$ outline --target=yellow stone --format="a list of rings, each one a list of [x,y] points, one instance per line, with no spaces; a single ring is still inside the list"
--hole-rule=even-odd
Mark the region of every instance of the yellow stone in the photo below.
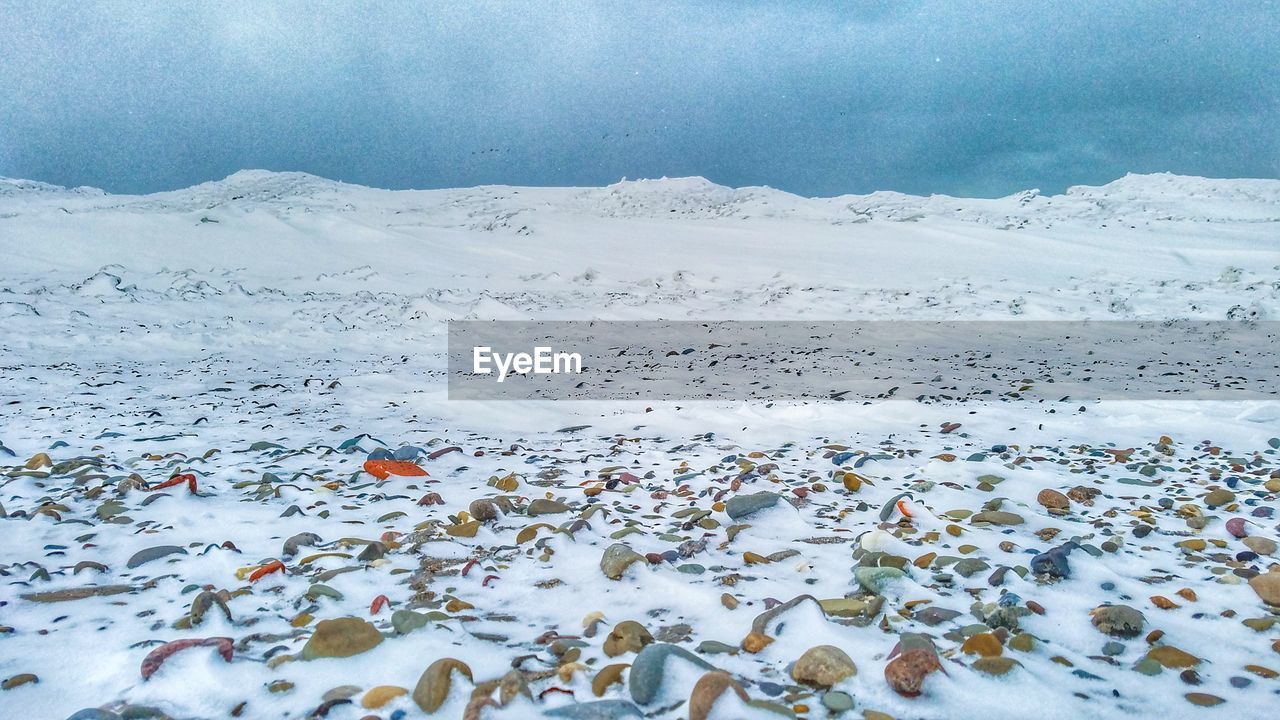
[[[962,644],[961,651],[966,654],[990,657],[1001,656],[1003,648],[998,638],[990,633],[979,633],[970,637]]]
[[[456,525],[451,525],[446,527],[446,532],[449,536],[458,537],[465,537],[470,538],[476,535],[480,526],[480,521],[472,521]]]
[[[362,707],[369,709],[377,709],[383,707],[393,700],[397,698],[408,694],[408,690],[402,687],[390,685],[383,685],[372,688],[365,693],[361,700]]]

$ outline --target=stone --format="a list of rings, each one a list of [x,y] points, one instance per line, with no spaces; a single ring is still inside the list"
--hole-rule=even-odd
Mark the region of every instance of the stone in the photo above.
[[[921,648],[905,650],[888,662],[885,668],[884,673],[887,682],[894,691],[905,697],[916,697],[922,694],[924,682],[930,673],[943,669],[935,652]]]
[[[725,502],[725,512],[734,520],[740,520],[762,510],[773,507],[782,499],[778,493],[763,491],[757,493],[733,496]]]
[[[1260,574],[1248,580],[1250,586],[1258,596],[1268,605],[1280,607],[1280,572],[1270,572]]]
[[[1260,555],[1268,556],[1274,554],[1277,549],[1277,543],[1271,539],[1260,536],[1252,535],[1242,539],[1242,543],[1251,550]]]
[[[34,684],[39,682],[39,678],[35,674],[29,673],[20,673],[6,679],[0,683],[0,689],[9,690],[28,684]]]
[[[322,658],[345,658],[368,651],[382,642],[383,636],[374,625],[362,619],[353,617],[343,617],[334,619],[320,621],[300,653],[302,660],[312,660]]]
[[[971,522],[976,523],[987,523],[1002,526],[1019,525],[1025,522],[1023,518],[1017,514],[1005,511],[995,510],[991,510],[978,513],[971,517]]]
[[[628,701],[617,699],[610,699],[590,702],[569,704],[545,711],[542,717],[557,718],[563,718],[569,720],[620,720],[624,718],[644,718],[643,713],[636,705]]]
[[[1203,707],[1210,707],[1225,703],[1224,699],[1215,695],[1205,693],[1193,692],[1185,694],[1185,699],[1192,704]]]
[[[741,700],[745,702],[749,699],[745,691],[737,681],[728,673],[721,671],[713,671],[702,676],[697,682],[691,692],[688,708],[688,720],[706,720],[710,714],[716,701],[727,691],[731,691]]]
[[[821,645],[808,649],[791,667],[791,677],[799,683],[821,688],[830,688],[846,678],[856,675],[857,669],[851,658],[843,650],[831,645]]]
[[[654,642],[654,638],[644,626],[637,622],[628,620],[615,625],[605,640],[603,646],[604,653],[611,658],[628,652],[635,653]]]
[[[605,576],[613,580],[619,580],[629,566],[637,562],[645,563],[644,557],[623,543],[615,543],[607,548],[603,554],[600,563],[600,567]]]
[[[463,674],[469,681],[474,679],[471,670],[465,663],[452,658],[442,658],[432,663],[423,673],[413,691],[412,697],[416,704],[426,713],[433,713],[443,705],[451,690],[453,673]]]
[[[1003,647],[999,639],[990,633],[983,632],[973,635],[966,639],[962,645],[961,650],[964,654],[974,654],[986,657],[998,656],[1003,654]]]
[[[1211,508],[1215,508],[1230,504],[1235,500],[1235,494],[1229,490],[1221,489],[1210,491],[1204,498],[1204,502],[1207,507]]]
[[[859,567],[854,570],[855,582],[867,591],[882,596],[885,590],[906,575],[905,571],[892,567]]]
[[[399,697],[407,695],[409,691],[405,688],[391,685],[381,685],[370,689],[365,693],[361,699],[361,706],[367,709],[377,709],[382,707]]]
[[[635,658],[628,679],[628,687],[632,700],[639,705],[647,705],[657,697],[663,681],[665,665],[672,658],[689,663],[708,672],[717,669],[700,658],[678,646],[664,643],[654,643],[643,648]]]
[[[1197,665],[1202,661],[1193,655],[1173,646],[1163,645],[1151,649],[1147,654],[1146,658],[1153,660],[1166,668],[1189,668]]]
[[[1145,620],[1141,612],[1127,605],[1102,605],[1091,611],[1092,623],[1099,631],[1112,636],[1127,638],[1135,637],[1141,633]]]
[[[405,609],[401,609],[393,612],[391,619],[392,626],[396,633],[401,635],[410,633],[414,630],[421,628],[427,625],[430,619],[427,615],[414,611]]]
[[[144,549],[134,554],[127,562],[127,568],[132,569],[136,568],[142,565],[173,554],[187,554],[186,549],[178,546],[168,545]]]
[[[833,714],[839,714],[851,710],[855,704],[854,698],[850,694],[840,691],[830,691],[823,694],[821,698],[822,705]]]
[[[913,618],[918,621],[931,627],[947,622],[959,617],[960,612],[954,610],[933,606],[929,606],[913,614]]]
[[[496,505],[491,501],[487,499],[478,499],[471,502],[468,507],[468,513],[476,520],[483,522],[497,519],[499,515]]]
[[[1038,493],[1036,500],[1039,504],[1048,509],[1053,510],[1067,510],[1070,506],[1070,500],[1068,496],[1056,490],[1046,488]]]
[[[1236,538],[1245,538],[1248,534],[1247,522],[1244,518],[1237,517],[1227,520],[1225,526],[1229,534]]]
[[[849,618],[858,617],[874,617],[882,607],[884,600],[882,596],[875,595],[865,599],[853,598],[837,598],[820,600],[819,604],[825,614],[831,617]]]
[[[566,513],[572,510],[568,505],[557,501],[543,498],[539,498],[532,501],[526,509],[526,514],[530,516],[549,515]]]
[[[994,676],[1001,676],[1006,674],[1019,665],[1018,661],[1008,657],[998,656],[984,656],[975,660],[972,666],[975,670]]]

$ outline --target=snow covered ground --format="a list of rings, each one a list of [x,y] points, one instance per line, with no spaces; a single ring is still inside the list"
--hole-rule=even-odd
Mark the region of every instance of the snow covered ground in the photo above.
[[[1030,191],[994,201],[891,193],[809,200],[766,188],[727,189],[698,178],[626,181],[604,188],[481,188],[429,191],[382,191],[299,174],[248,171],[188,189],[137,197],[0,179],[0,680],[0,717],[66,717],[85,707],[138,714],[145,705],[174,717],[419,717],[442,696],[436,716],[687,717],[752,717],[842,717],[1019,718],[1262,716],[1275,705],[1280,656],[1272,567],[1280,473],[1278,402],[1107,402],[1062,408],[1039,403],[449,403],[445,391],[445,320],[1280,319],[1280,181],[1138,175],[1049,197]],[[382,641],[347,658],[327,657],[319,622],[349,616],[371,621]],[[823,643],[839,647],[858,671],[827,688],[790,665]],[[897,693],[884,673],[899,642],[904,657],[939,659],[916,698]],[[379,480],[363,464],[380,447],[395,451],[430,474]],[[144,678],[143,659],[170,640],[230,637],[229,663],[215,647],[182,648]],[[1141,628],[1105,635],[1117,611],[1090,612],[1106,602],[1141,612]],[[600,563],[613,544],[642,555],[630,564],[611,580]],[[368,641],[366,626],[348,623],[335,644]],[[445,657],[465,662],[471,677],[434,664]],[[730,683],[680,653],[731,674]]]

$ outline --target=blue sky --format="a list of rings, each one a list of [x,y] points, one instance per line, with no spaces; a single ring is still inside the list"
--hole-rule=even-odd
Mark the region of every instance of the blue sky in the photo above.
[[[530,185],[602,185],[627,177],[701,175],[728,185],[769,185],[809,196],[892,189],[992,197],[1031,187],[1054,193],[1071,184],[1106,182],[1128,172],[1167,171],[1225,177],[1280,177],[1280,5],[1275,2],[896,2],[503,3],[145,2],[137,0],[65,3],[0,1],[0,174],[130,193],[171,189],[225,176],[241,168],[296,170],[374,186],[430,188],[495,183]]]

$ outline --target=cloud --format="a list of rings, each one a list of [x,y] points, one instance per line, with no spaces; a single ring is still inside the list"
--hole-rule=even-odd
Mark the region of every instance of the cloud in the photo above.
[[[1160,170],[1223,176],[1280,176],[1280,149],[1275,119],[1280,108],[1280,8],[1271,2],[1215,3],[1081,2],[1058,6],[945,1],[784,4],[721,2],[680,4],[546,3],[87,2],[63,5],[0,2],[0,173],[130,192],[167,189],[219,177],[246,166],[302,170],[377,186],[434,187],[487,183],[600,185],[627,176],[701,174],[726,184],[767,184],[811,195],[879,189],[996,195],[1035,185],[1049,192],[1079,182],[1104,182],[1124,172]]]

